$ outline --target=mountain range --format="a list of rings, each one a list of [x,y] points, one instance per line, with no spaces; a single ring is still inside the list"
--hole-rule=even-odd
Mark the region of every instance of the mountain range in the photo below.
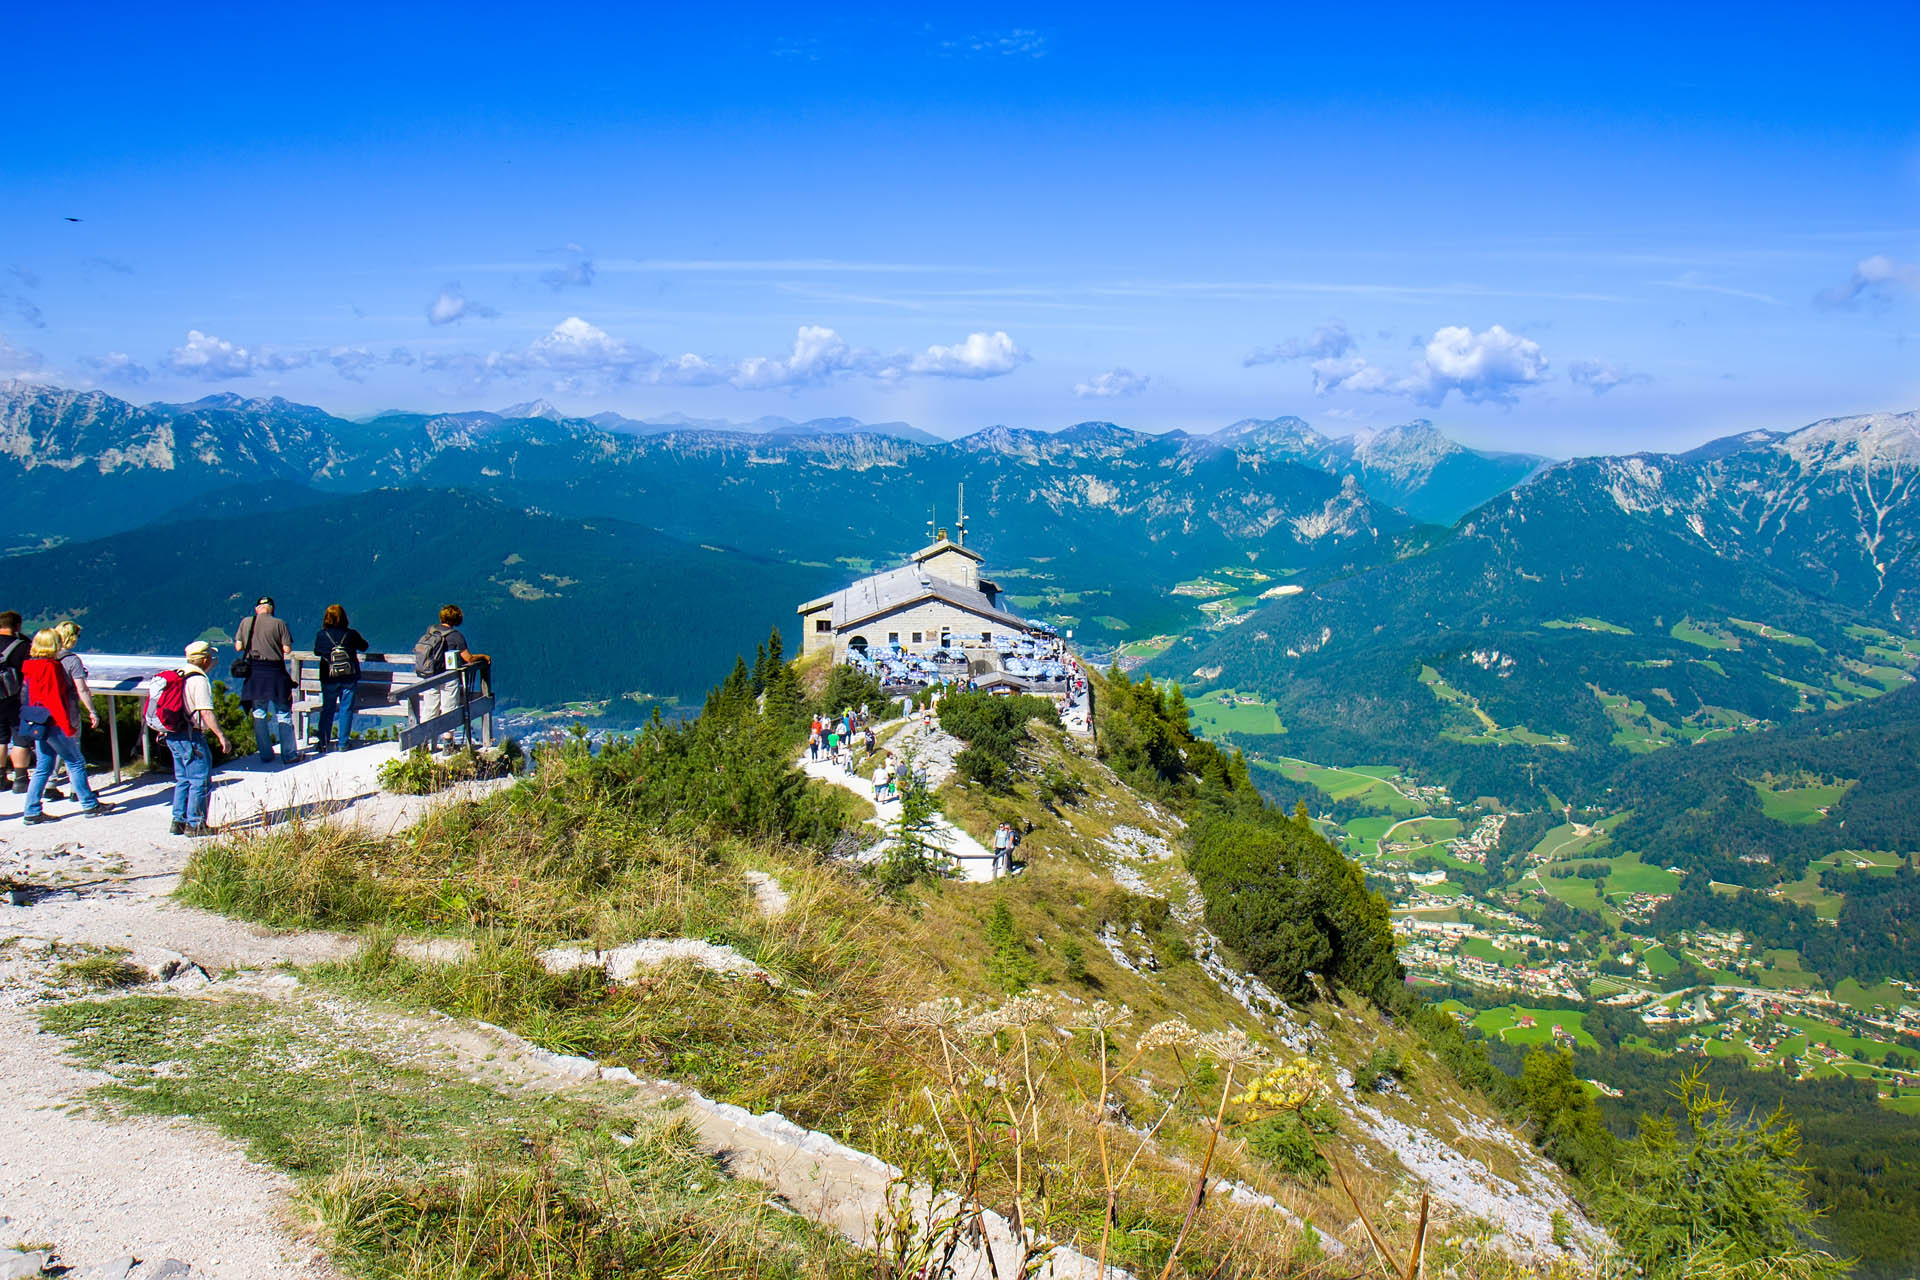
[[[1207,434],[1139,432],[1101,421],[1050,432],[998,425],[945,443],[850,419],[616,422],[568,418],[539,400],[496,412],[388,413],[357,423],[285,400],[216,395],[189,404],[136,406],[103,393],[0,383],[0,474],[12,499],[12,548],[76,569],[100,538],[210,522],[204,570],[240,594],[272,588],[247,558],[265,520],[298,520],[301,505],[351,512],[355,495],[407,490],[453,528],[518,512],[513,549],[454,539],[435,546],[443,579],[495,582],[506,554],[548,564],[542,548],[614,522],[654,536],[613,541],[653,565],[680,566],[714,554],[753,563],[755,599],[661,598],[657,585],[618,593],[628,609],[670,608],[702,645],[748,648],[814,590],[898,557],[956,518],[962,485],[970,535],[1016,607],[1071,628],[1091,652],[1129,647],[1200,690],[1232,686],[1274,699],[1298,749],[1313,740],[1336,754],[1416,741],[1449,753],[1499,736],[1560,767],[1570,754],[1550,741],[1614,750],[1619,725],[1592,687],[1671,712],[1662,722],[1682,737],[1704,717],[1773,719],[1850,679],[1840,662],[1875,665],[1851,627],[1904,627],[1919,603],[1912,490],[1920,439],[1915,414],[1881,414],[1742,434],[1684,453],[1549,460],[1466,450],[1425,421],[1335,440],[1298,418],[1247,419]],[[102,638],[143,636],[108,575],[94,575],[91,603],[23,564],[9,564],[24,612],[87,609]],[[315,581],[381,552],[376,526],[350,545],[294,540],[275,553],[283,582]],[[707,664],[647,690],[694,697],[713,672]],[[560,567],[542,569],[572,584],[542,592],[583,606],[589,577]],[[224,620],[183,616],[156,601],[148,611],[172,632]],[[1780,628],[1809,643],[1772,642],[1744,625]],[[1689,618],[1727,646],[1703,651]],[[605,590],[623,574],[609,552]],[[620,660],[612,644],[584,663]]]

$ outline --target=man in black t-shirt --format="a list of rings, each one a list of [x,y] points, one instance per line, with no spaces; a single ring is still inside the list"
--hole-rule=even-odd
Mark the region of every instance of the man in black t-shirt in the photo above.
[[[21,705],[22,667],[30,652],[30,642],[20,632],[22,617],[17,611],[0,612],[0,788],[6,787],[7,765],[11,766],[13,776],[12,791],[23,793],[28,789],[29,774],[33,763],[33,752],[26,747],[14,746],[13,741],[18,734]]]
[[[461,627],[464,621],[463,611],[457,606],[449,604],[440,609],[438,625],[431,630],[438,631],[442,670],[452,670],[490,661],[489,655],[471,652]],[[423,721],[456,711],[460,705],[460,687],[451,681],[435,689],[426,691],[421,697],[420,717]],[[456,744],[455,734],[449,732],[442,735],[441,746],[451,750]],[[421,676],[429,673],[417,671]]]

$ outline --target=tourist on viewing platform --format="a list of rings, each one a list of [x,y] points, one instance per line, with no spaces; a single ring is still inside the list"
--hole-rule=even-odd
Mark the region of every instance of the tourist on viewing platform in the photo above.
[[[236,654],[232,674],[242,682],[240,698],[250,709],[260,762],[270,764],[275,762],[274,746],[277,735],[281,763],[292,764],[298,757],[291,712],[292,684],[287,662],[292,656],[291,635],[286,622],[275,616],[273,597],[263,595],[257,600],[253,613],[238,624],[234,646]]]
[[[213,834],[208,824],[213,758],[206,738],[210,733],[224,754],[233,749],[216,719],[209,673],[215,662],[216,650],[204,641],[196,641],[186,648],[184,665],[158,678],[163,687],[177,687],[178,707],[169,707],[164,692],[151,700],[161,708],[147,717],[162,733],[174,761],[171,834],[200,837]]]
[[[79,706],[84,710],[89,727],[97,732],[101,727],[101,721],[94,704],[94,697],[89,684],[90,674],[76,648],[81,628],[75,621],[68,619],[56,623],[53,629],[59,648],[57,659],[73,681]],[[63,760],[57,763],[57,771],[68,768]],[[55,792],[51,798],[60,798]],[[76,732],[76,741],[81,736]]]
[[[341,751],[349,748],[355,694],[361,673],[359,654],[369,651],[369,643],[358,631],[350,626],[345,608],[336,602],[328,606],[312,646],[320,667],[321,707],[318,728],[318,750],[324,755],[330,748],[330,737],[338,720],[337,745]]]
[[[30,642],[18,632],[23,622],[20,613],[10,610],[0,613],[0,782],[4,781],[10,768],[12,774],[11,789],[17,793],[27,792],[32,764],[32,751],[29,743],[15,741],[20,735],[20,718],[23,684],[22,667],[29,654]]]
[[[872,774],[873,800],[876,804],[883,803],[887,796],[891,776],[890,759],[883,758],[876,765]]]
[[[81,709],[72,678],[58,660],[59,642],[54,630],[36,632],[22,670],[21,732],[31,740],[36,756],[22,820],[29,826],[54,820],[43,812],[42,801],[56,761],[66,761],[74,792],[86,817],[100,816],[114,807],[101,802],[88,785],[85,763],[77,740]]]
[[[424,678],[489,662],[488,655],[472,652],[461,628],[464,622],[464,613],[457,605],[447,604],[439,611],[439,621],[422,636],[415,646],[415,674]],[[458,681],[449,681],[420,695],[420,717],[423,722],[438,716],[456,713],[462,705],[462,693],[471,677],[464,676]],[[451,751],[457,744],[457,735],[450,730],[441,735],[441,747]]]

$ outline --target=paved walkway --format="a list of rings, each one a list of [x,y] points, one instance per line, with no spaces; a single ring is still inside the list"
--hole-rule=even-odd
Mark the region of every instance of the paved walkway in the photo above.
[[[953,823],[943,814],[936,812],[931,819],[928,839],[953,861],[960,879],[981,884],[995,879],[992,851]],[[887,832],[900,815],[901,802],[897,800],[874,801],[870,772],[849,774],[843,768],[828,761],[808,761],[802,756],[799,765],[807,775],[843,788],[875,805],[877,812],[868,824]],[[871,850],[869,856],[878,858],[892,842],[883,841]]]

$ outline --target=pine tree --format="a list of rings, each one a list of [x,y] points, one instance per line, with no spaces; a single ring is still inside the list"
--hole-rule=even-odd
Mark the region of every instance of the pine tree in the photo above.
[[[1798,1132],[1781,1108],[1762,1119],[1736,1113],[1728,1096],[1714,1093],[1697,1069],[1680,1078],[1674,1093],[1686,1113],[1680,1125],[1661,1117],[1643,1118],[1637,1138],[1621,1147],[1614,1180],[1602,1200],[1608,1224],[1621,1248],[1654,1280],[1680,1280],[1684,1277],[1765,1275],[1814,1280],[1845,1276],[1850,1265],[1819,1248],[1815,1211],[1809,1206]]]

